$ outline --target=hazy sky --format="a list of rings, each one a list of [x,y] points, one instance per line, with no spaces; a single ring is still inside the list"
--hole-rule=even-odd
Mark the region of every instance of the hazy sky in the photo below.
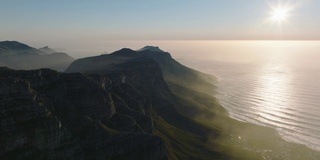
[[[0,0],[0,40],[16,40],[35,45],[53,45],[59,47],[72,47],[76,44],[100,43],[104,41],[145,40],[207,40],[270,39],[313,39],[320,40],[320,0],[203,0],[88,0]],[[272,7],[276,7],[278,4],[291,7],[286,20],[282,22],[282,28],[279,24],[268,21]]]

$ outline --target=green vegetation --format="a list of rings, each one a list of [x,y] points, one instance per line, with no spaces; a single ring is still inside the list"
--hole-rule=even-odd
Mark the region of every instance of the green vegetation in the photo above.
[[[166,141],[166,145],[168,152],[168,154],[171,160],[181,160],[179,159],[189,160],[193,159],[196,160],[219,159],[223,159],[227,158],[227,156],[220,153],[221,152],[216,152],[212,149],[210,147],[207,142],[204,138],[186,131],[177,128],[171,125],[164,120],[160,117],[158,116],[154,116],[155,128],[156,128],[155,133],[157,135],[164,139]]]

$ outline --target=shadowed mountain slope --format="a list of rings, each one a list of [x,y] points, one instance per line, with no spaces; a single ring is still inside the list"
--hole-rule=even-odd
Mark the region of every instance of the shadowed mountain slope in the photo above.
[[[156,93],[145,96],[144,91],[148,91],[147,86],[141,87],[135,83],[140,79],[153,81],[160,84],[162,78],[158,79],[161,73],[155,71],[153,62],[144,62],[151,67],[140,70],[136,70],[120,73],[113,73],[102,75],[84,75],[79,73],[69,74],[60,73],[52,70],[46,69],[27,71],[18,71],[5,68],[0,69],[0,96],[1,102],[0,113],[1,119],[0,142],[0,159],[122,159],[163,160],[167,159],[167,154],[165,150],[165,144],[163,140],[157,136],[153,135],[154,128],[152,119],[150,117],[157,105],[153,103],[160,98]],[[124,82],[123,77],[128,76]]]

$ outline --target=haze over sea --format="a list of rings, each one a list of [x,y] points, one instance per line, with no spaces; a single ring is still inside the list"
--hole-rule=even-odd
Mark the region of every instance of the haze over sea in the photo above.
[[[271,127],[277,130],[282,137],[286,140],[306,145],[312,149],[320,150],[320,64],[320,41],[204,41],[191,43],[185,42],[178,42],[190,49],[188,56],[181,57],[180,62],[186,65],[216,76],[219,79],[218,84],[218,97],[221,103],[229,112],[233,118],[243,121]],[[199,52],[195,52],[198,48]]]

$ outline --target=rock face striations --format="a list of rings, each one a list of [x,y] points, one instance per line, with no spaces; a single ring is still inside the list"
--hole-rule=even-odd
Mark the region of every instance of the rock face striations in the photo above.
[[[156,91],[166,87],[161,77],[161,73],[156,63],[152,61],[139,62],[145,66],[128,71],[111,73],[100,75],[85,75],[78,73],[65,74],[48,69],[25,71],[19,71],[6,68],[0,68],[0,142],[0,159],[143,159],[147,160],[152,159],[162,160],[167,158],[165,143],[160,137],[153,135],[154,128],[151,114],[161,106],[153,104],[162,100]],[[162,104],[167,103],[164,99]]]

